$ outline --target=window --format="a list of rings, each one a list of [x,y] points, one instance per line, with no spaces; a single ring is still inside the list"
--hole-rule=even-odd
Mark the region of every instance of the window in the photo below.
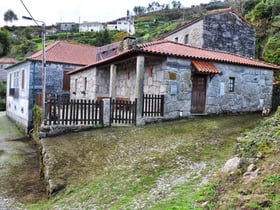
[[[189,35],[187,35],[189,34],[185,35],[184,42],[184,44],[188,44],[189,42]]]
[[[229,80],[229,92],[234,92],[235,80],[235,78],[234,77],[230,77]]]
[[[73,94],[76,94],[77,93],[77,89],[78,79],[75,79],[74,83],[75,81],[74,85],[74,89]]]
[[[130,70],[127,70],[127,79],[130,80],[131,75],[130,74]]]
[[[85,94],[86,94],[87,84],[87,79],[88,78],[84,77],[84,90],[80,93]]]
[[[178,43],[178,37],[175,37],[174,41]]]
[[[84,81],[84,91],[86,91],[87,87],[87,78],[85,76]]]
[[[14,88],[18,88],[19,86],[19,72],[14,72]]]
[[[12,88],[12,74],[10,72],[9,77],[9,88]]]
[[[24,90],[25,82],[25,70],[22,70],[21,77],[21,86],[22,90]]]

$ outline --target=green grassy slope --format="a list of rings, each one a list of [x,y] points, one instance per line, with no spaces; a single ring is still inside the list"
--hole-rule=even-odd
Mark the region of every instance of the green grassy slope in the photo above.
[[[232,155],[236,139],[244,131],[255,126],[261,114],[220,117],[182,120],[182,121],[148,125],[143,127],[110,128],[72,134],[44,140],[45,148],[49,158],[47,161],[53,163],[49,166],[51,179],[63,179],[67,186],[64,192],[51,199],[48,203],[28,206],[29,209],[150,209],[182,209],[201,208],[200,188],[208,181],[213,174],[221,168],[227,158]]]

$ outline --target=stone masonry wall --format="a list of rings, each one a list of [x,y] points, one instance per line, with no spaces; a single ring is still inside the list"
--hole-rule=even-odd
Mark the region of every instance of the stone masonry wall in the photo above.
[[[217,68],[221,70],[222,74],[214,76],[211,81],[208,81],[207,94],[207,98],[206,107],[207,113],[213,113],[215,114],[231,112],[252,112],[262,110],[263,106],[271,107],[273,74],[273,71],[249,67],[240,66],[224,64],[215,64]],[[229,77],[235,78],[234,92],[229,92]]]
[[[175,33],[170,35],[164,39],[166,39],[171,41],[175,41],[177,37],[178,39],[178,43],[181,43],[190,45],[196,47],[202,48],[203,44],[203,21],[201,20]],[[188,35],[188,43],[185,43],[185,36]]]
[[[224,51],[229,52],[243,56],[255,58],[255,46],[256,36],[254,27],[250,25],[234,13],[225,13],[209,16],[204,17],[203,41],[204,39],[203,48],[207,49]]]
[[[172,58],[168,58],[167,60],[157,67],[159,71],[156,75],[157,80],[156,83],[160,84],[159,88],[159,94],[165,95],[165,103],[164,118],[169,119],[175,118],[179,117],[180,112],[182,112],[182,116],[186,116],[190,115],[191,105],[191,93],[192,89],[191,78],[191,61],[189,60]]]
[[[73,74],[70,78],[70,98],[73,99],[85,99],[96,100],[98,96],[108,96],[109,94],[110,72],[108,69],[101,69],[93,68],[84,71]],[[86,90],[85,87],[85,77],[86,79]]]
[[[132,65],[124,66],[118,65],[117,68],[116,80],[115,95],[117,97],[126,97],[131,99],[129,100],[134,100],[135,96],[135,90],[136,72],[136,65],[134,64],[130,64]]]
[[[66,92],[63,91],[63,83],[64,71],[70,71],[75,69],[79,67],[80,66],[74,65],[65,64],[51,63],[47,63],[46,70],[46,94],[56,94],[60,95]],[[41,65],[39,65],[39,68],[41,68]],[[38,68],[38,64],[37,67],[35,68]]]

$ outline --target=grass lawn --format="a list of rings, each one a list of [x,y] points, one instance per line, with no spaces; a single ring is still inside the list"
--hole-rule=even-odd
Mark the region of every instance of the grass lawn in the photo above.
[[[69,134],[63,136],[41,140],[45,150],[45,160],[48,164],[48,176],[54,182],[64,183],[67,187],[47,203],[29,206],[30,209],[67,209],[71,208],[92,209],[200,209],[196,202],[201,198],[196,192],[207,182],[210,176],[217,172],[225,162],[227,158],[233,154],[233,149],[236,144],[236,138],[248,129],[252,128],[259,122],[260,114],[217,117],[206,117],[146,125],[141,127],[116,127]]]

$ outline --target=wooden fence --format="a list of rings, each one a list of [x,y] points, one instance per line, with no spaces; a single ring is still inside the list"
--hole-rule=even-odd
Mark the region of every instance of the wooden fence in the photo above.
[[[44,124],[47,125],[98,125],[103,126],[103,101],[85,100],[60,100],[56,99],[51,99],[47,100],[46,105],[46,110]]]
[[[128,99],[118,99],[114,100],[111,100],[111,106],[110,123],[132,124],[136,124],[136,117],[137,99],[134,100],[136,101],[131,101]]]
[[[44,120],[44,125],[95,125],[104,126],[104,118],[103,114],[104,106],[103,100],[70,100],[66,97],[48,97],[46,103],[46,108]],[[110,113],[108,113],[110,118],[110,123],[125,124],[136,124],[137,99],[131,102],[129,98],[117,98],[114,100],[110,99]],[[142,116],[149,117],[158,117],[164,115],[164,95],[144,95],[143,105]]]
[[[154,95],[146,94],[145,96],[144,94],[143,107],[142,116],[154,117],[159,116],[163,116],[164,114],[164,95]]]

